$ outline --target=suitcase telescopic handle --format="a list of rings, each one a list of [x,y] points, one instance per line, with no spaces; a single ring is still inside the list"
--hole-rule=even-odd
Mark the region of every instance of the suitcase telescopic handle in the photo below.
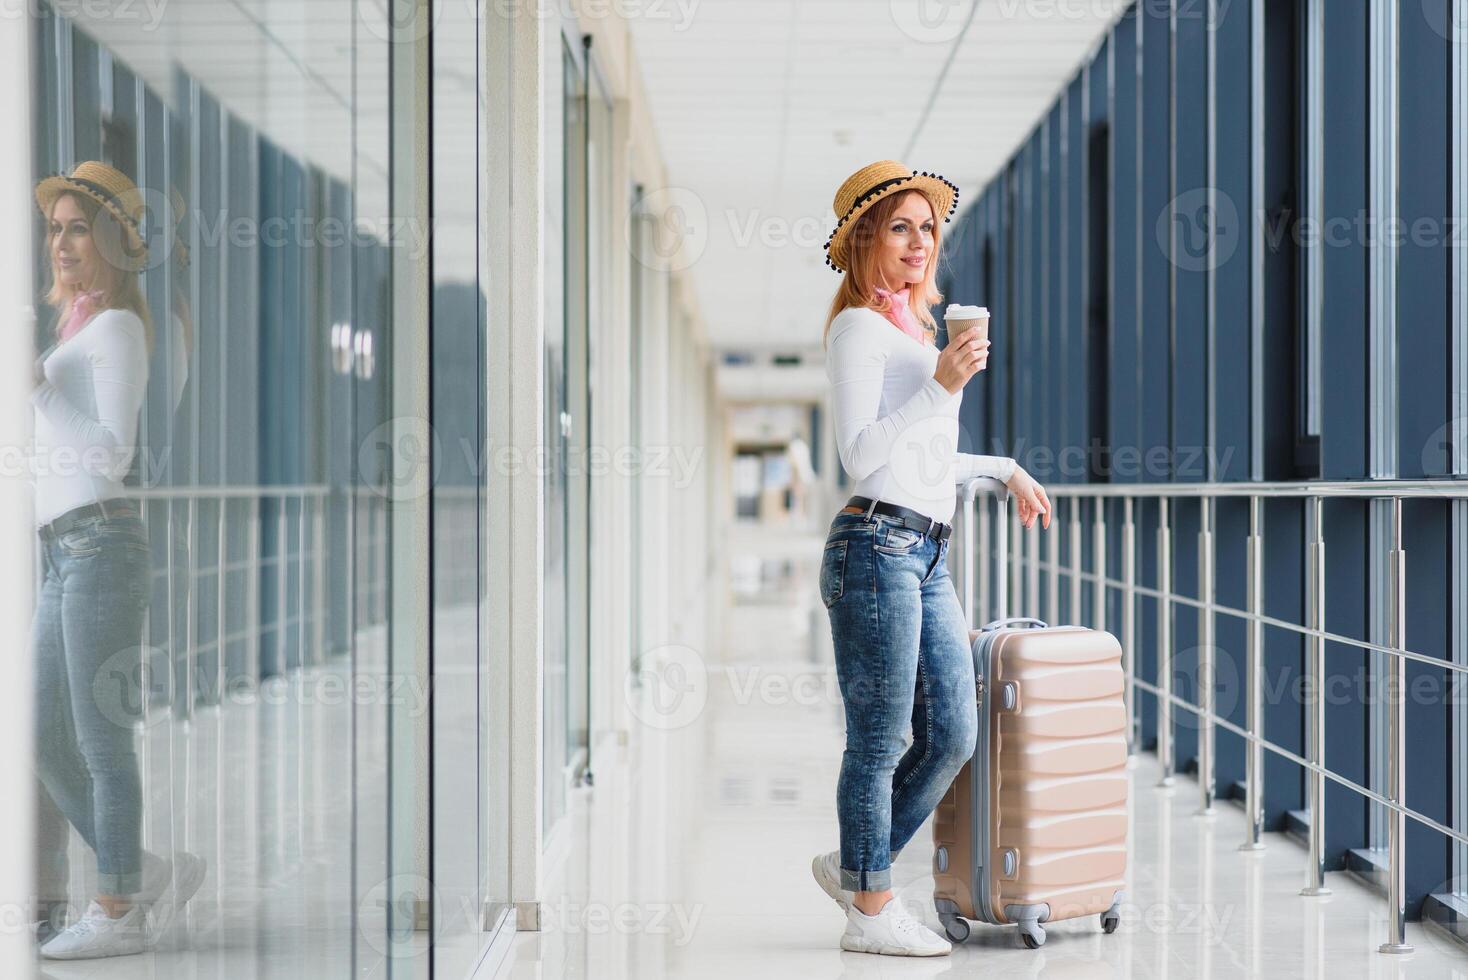
[[[962,484],[964,546],[963,550],[964,600],[965,613],[970,624],[974,623],[976,615],[974,533],[975,499],[981,492],[995,496],[997,503],[997,525],[1001,532],[997,536],[998,553],[995,600],[996,611],[1000,617],[1007,615],[1007,564],[1008,488],[1002,481],[989,477],[976,477]]]
[[[1000,629],[1018,627],[1046,629],[1049,625],[1042,620],[1031,617],[1011,617],[993,621],[980,629],[985,632]]]

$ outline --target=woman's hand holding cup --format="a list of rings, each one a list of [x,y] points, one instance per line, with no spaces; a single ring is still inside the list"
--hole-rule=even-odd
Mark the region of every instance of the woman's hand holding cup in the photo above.
[[[935,376],[951,394],[957,394],[974,374],[986,368],[989,350],[989,310],[984,307],[950,304],[945,311],[945,319],[951,341],[947,348],[941,353]]]
[[[934,376],[951,394],[958,394],[974,374],[986,368],[989,352],[990,342],[978,326],[967,329],[951,339],[947,347],[940,353]]]

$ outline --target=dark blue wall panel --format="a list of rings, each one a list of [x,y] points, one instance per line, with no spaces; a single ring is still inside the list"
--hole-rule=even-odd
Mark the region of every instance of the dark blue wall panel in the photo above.
[[[1399,213],[1403,234],[1398,251],[1398,267],[1399,477],[1447,476],[1449,453],[1443,452],[1445,429],[1450,417],[1449,260],[1454,248],[1461,247],[1461,232],[1454,238],[1445,218],[1453,212],[1450,196],[1450,64],[1442,0],[1434,3],[1404,5],[1400,16],[1401,64],[1400,90],[1411,95],[1400,100]]]
[[[1145,4],[1140,20],[1143,67],[1142,106],[1142,189],[1141,219],[1143,280],[1140,298],[1143,318],[1141,396],[1143,482],[1161,482],[1170,477],[1165,455],[1152,452],[1153,448],[1165,451],[1171,446],[1170,425],[1171,394],[1169,261],[1163,246],[1166,240],[1168,207],[1171,196],[1169,143],[1171,128],[1169,117],[1170,33],[1169,19],[1152,11],[1156,4]]]
[[[1331,479],[1359,479],[1368,476],[1368,308],[1368,252],[1357,218],[1368,213],[1367,11],[1365,3],[1324,4],[1324,80],[1323,215],[1314,216],[1328,247],[1321,249],[1323,269],[1321,305],[1322,331],[1322,426],[1320,447],[1322,476]]]
[[[1190,483],[1207,479],[1202,453],[1207,444],[1207,286],[1213,233],[1208,191],[1208,53],[1207,18],[1178,14],[1175,25],[1174,87],[1175,91],[1173,152],[1175,169],[1174,208],[1171,214],[1175,308],[1172,323],[1172,441],[1174,478]]]
[[[1064,96],[1066,105],[1064,143],[1064,276],[1060,359],[1053,365],[1061,380],[1053,395],[1059,415],[1056,447],[1082,447],[1085,443],[1086,376],[1084,317],[1085,285],[1084,251],[1086,211],[1086,123],[1084,99],[1084,74],[1072,81]],[[1066,482],[1085,482],[1085,474],[1078,471],[1076,454],[1067,454],[1060,479]]]
[[[1253,278],[1251,266],[1257,241],[1251,222],[1252,94],[1251,17],[1254,1],[1230,4],[1216,23],[1215,98],[1216,140],[1214,149],[1216,182],[1216,208],[1211,217],[1216,239],[1213,258],[1216,322],[1212,370],[1215,398],[1214,438],[1212,445],[1216,479],[1231,482],[1250,478],[1250,405],[1251,381],[1249,327]]]
[[[1064,193],[1066,174],[1066,105],[1063,99],[1051,112],[1047,125],[1046,226],[1048,261],[1044,319],[1045,355],[1035,366],[1036,371],[1043,370],[1046,378],[1055,379],[1050,385],[1037,378],[1032,393],[1039,421],[1038,439],[1051,453],[1063,446],[1061,417],[1062,407],[1056,389],[1063,385],[1064,332],[1069,273],[1066,245],[1068,232]],[[1051,482],[1060,482],[1064,477],[1056,471],[1052,460],[1045,478]]]
[[[991,288],[988,300],[991,310],[991,342],[994,335],[994,323],[1004,323],[1005,348],[1012,354],[1012,340],[1019,322],[1016,315],[1012,273],[1012,258],[1014,250],[1012,215],[1013,199],[1013,170],[1007,167],[997,178],[998,189],[993,226]],[[984,453],[1002,454],[1009,442],[1007,405],[1009,385],[1012,375],[1002,369],[1003,359],[991,345],[991,375],[986,392],[987,399],[988,425]]]
[[[1140,338],[1139,252],[1138,137],[1139,133],[1137,19],[1134,14],[1123,19],[1116,28],[1114,61],[1115,69],[1112,133],[1113,172],[1111,324],[1109,440],[1113,482],[1135,482],[1140,479]]]

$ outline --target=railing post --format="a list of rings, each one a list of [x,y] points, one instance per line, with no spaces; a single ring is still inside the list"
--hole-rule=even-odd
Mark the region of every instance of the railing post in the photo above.
[[[1212,815],[1215,792],[1214,744],[1215,740],[1214,709],[1215,639],[1215,597],[1214,524],[1217,504],[1212,497],[1200,498],[1200,530],[1198,540],[1198,577],[1200,603],[1198,628],[1199,646],[1198,656],[1199,716],[1199,763],[1200,815]]]
[[[260,627],[261,599],[260,590],[263,516],[260,496],[256,494],[250,497],[250,515],[248,531],[246,570],[248,575],[246,586],[246,662],[243,674],[249,679],[250,688],[254,690],[261,676],[261,631]]]
[[[1124,584],[1123,601],[1121,612],[1121,638],[1125,679],[1124,696],[1127,725],[1128,755],[1136,753],[1137,729],[1135,702],[1135,659],[1134,654],[1136,642],[1135,608],[1136,602],[1136,532],[1134,514],[1134,499],[1127,496],[1124,500],[1122,540],[1122,575]]]
[[[1390,800],[1398,806],[1405,806],[1406,765],[1405,746],[1406,705],[1405,698],[1405,658],[1393,654],[1388,669],[1388,792]],[[1389,869],[1388,873],[1389,931],[1388,941],[1378,948],[1382,953],[1408,953],[1414,948],[1405,941],[1405,848],[1406,816],[1401,810],[1392,809],[1387,813],[1388,829]],[[1393,546],[1390,556],[1391,647],[1398,651],[1406,650],[1406,616],[1405,612],[1406,558],[1402,536],[1402,498],[1393,498],[1392,536]]]
[[[228,520],[229,496],[222,496],[216,501],[215,512],[217,519],[215,541],[216,553],[220,558],[220,571],[216,574],[215,591],[216,610],[228,609],[229,595],[227,588],[229,576],[224,572],[228,562],[229,551]],[[230,679],[228,672],[226,616],[216,614],[215,647],[215,669],[214,688],[210,693],[212,706],[223,708]],[[170,622],[174,618],[170,609]]]
[[[290,667],[288,644],[287,618],[289,605],[288,576],[288,525],[286,513],[286,498],[283,494],[275,499],[275,538],[276,544],[275,569],[276,601],[274,612],[275,620],[273,627],[273,646],[277,667],[282,673]]]
[[[1106,610],[1108,562],[1107,547],[1107,534],[1104,497],[1097,497],[1095,501],[1095,522],[1093,528],[1093,552],[1096,577],[1093,590],[1093,610],[1092,625],[1095,630],[1105,630],[1107,621]]]
[[[1159,786],[1173,786],[1174,763],[1171,725],[1172,665],[1171,658],[1172,628],[1170,611],[1171,599],[1171,573],[1170,500],[1163,496],[1159,501],[1159,519],[1157,533],[1158,627],[1158,686],[1161,692],[1158,696],[1157,753],[1162,772]]]
[[[965,488],[962,503],[962,514],[963,528],[961,564],[964,593],[964,612],[970,628],[975,627],[983,622],[982,618],[986,613],[979,610],[975,603],[976,593],[975,571],[976,563],[974,548],[969,545],[976,539],[968,533],[974,526],[976,506],[974,496]],[[983,554],[981,545],[979,554]]]
[[[1010,533],[1011,529],[1010,514],[1017,508],[1010,508],[1007,496],[1001,496],[996,503],[995,521],[997,550],[996,557],[995,595],[994,619],[1003,619],[1009,615],[1010,575],[1013,569],[1010,558]]]
[[[1039,610],[1039,535],[1039,524],[1025,532],[1025,537],[1029,537],[1029,590],[1029,607]],[[1051,535],[1044,535],[1050,545],[1051,575],[1055,574],[1055,552],[1054,541],[1050,540]],[[1050,601],[1054,604],[1055,596],[1055,581],[1051,578],[1050,587]],[[1058,616],[1052,615],[1045,621],[1052,626],[1058,621]],[[1014,508],[1014,513],[1019,513],[1019,508]],[[1022,613],[1022,615],[1031,615],[1031,613]],[[1054,613],[1053,606],[1050,613]]]
[[[1021,614],[1028,615],[1027,609],[1032,608],[1026,605],[1023,588],[1025,568],[1024,559],[1025,553],[1018,513],[1018,507],[1010,506],[1005,509],[1007,513],[1001,512],[1000,526],[1004,527],[1004,534],[1006,538],[1006,556],[1012,553],[1013,559],[1009,561],[1009,586],[1006,597],[1015,604],[1013,608]],[[1009,615],[1011,611],[1006,611],[1003,615]]]
[[[1082,521],[1081,516],[1083,497],[1073,497],[1070,501],[1070,530],[1069,597],[1069,622],[1076,625],[1083,625],[1081,604],[1083,563],[1082,558]]]
[[[1263,773],[1262,717],[1263,707],[1263,623],[1258,619],[1263,613],[1263,520],[1262,499],[1256,496],[1250,498],[1250,532],[1246,542],[1246,606],[1249,617],[1246,623],[1246,722],[1249,738],[1246,744],[1246,839],[1239,850],[1260,850],[1265,847],[1262,840],[1263,822],[1262,777]]]
[[[303,493],[297,496],[297,525],[296,532],[298,545],[296,576],[299,584],[296,591],[297,622],[296,639],[299,652],[299,661],[303,669],[313,666],[318,662],[315,658],[321,655],[319,650],[308,652],[307,631],[308,623],[306,602],[309,589],[305,585],[307,578],[307,561],[309,550],[307,546],[308,510],[309,497]]]
[[[1060,586],[1059,549],[1060,526],[1057,519],[1054,533],[1046,536],[1046,571],[1048,584],[1047,607],[1044,620],[1052,626],[1060,624],[1059,590]],[[1039,589],[1039,578],[1038,561],[1032,569],[1034,575],[1033,586],[1036,606],[1038,605]],[[1073,505],[1073,500],[1066,500],[1066,507]],[[1038,558],[1038,539],[1035,549]]]
[[[1310,629],[1320,631],[1325,629],[1325,547],[1322,518],[1323,504],[1321,497],[1309,497],[1307,504],[1307,620]],[[1307,645],[1306,724],[1307,758],[1314,765],[1324,767],[1324,641],[1318,634],[1310,634]],[[1332,892],[1324,885],[1325,840],[1325,778],[1321,771],[1310,769],[1306,773],[1309,814],[1309,856],[1307,868],[1307,883],[1300,893],[1306,896],[1328,895]]]
[[[992,618],[991,595],[990,539],[991,527],[989,507],[987,501],[977,507],[978,520],[976,552],[974,559],[977,563],[978,603],[976,607],[970,598],[969,608],[977,619],[976,625],[982,624]],[[1003,568],[998,571],[1003,575]]]
[[[325,534],[327,498],[323,495],[314,497],[315,502],[314,515],[314,576],[315,582],[314,645],[324,658],[326,650],[325,630],[327,609],[326,588],[326,573]]]

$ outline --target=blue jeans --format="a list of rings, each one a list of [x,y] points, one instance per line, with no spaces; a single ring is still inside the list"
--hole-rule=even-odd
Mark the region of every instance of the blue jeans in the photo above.
[[[140,650],[145,613],[151,589],[151,561],[147,530],[136,513],[90,518],[60,536],[39,538],[41,573],[32,632],[36,694],[36,750],[38,775],[55,805],[97,856],[99,894],[121,896],[138,892],[141,882],[141,787],[134,745],[134,723],[141,715]]]
[[[841,512],[832,521],[820,568],[819,588],[831,622],[838,681],[845,707],[846,742],[837,790],[842,888],[854,891],[882,891],[891,887],[891,861],[937,806],[975,747],[978,723],[974,670],[967,623],[947,568],[948,541],[938,542],[885,516]],[[910,725],[913,741],[904,753],[904,737]]]

